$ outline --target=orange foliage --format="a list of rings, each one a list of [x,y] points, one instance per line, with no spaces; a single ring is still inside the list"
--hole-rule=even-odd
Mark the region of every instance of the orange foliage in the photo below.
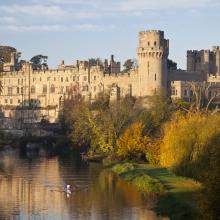
[[[148,137],[142,135],[143,126],[141,123],[137,122],[132,124],[131,124],[120,137],[117,141],[116,146],[116,154],[121,157],[128,159],[140,159],[141,156],[145,153],[146,147],[149,141]]]

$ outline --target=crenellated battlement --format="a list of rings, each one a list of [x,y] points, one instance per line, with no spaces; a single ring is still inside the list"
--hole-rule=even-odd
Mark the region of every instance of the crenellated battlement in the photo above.
[[[162,35],[164,36],[164,31],[158,30],[148,30],[144,31],[140,31],[139,34],[140,35],[152,34],[159,35],[157,34]]]

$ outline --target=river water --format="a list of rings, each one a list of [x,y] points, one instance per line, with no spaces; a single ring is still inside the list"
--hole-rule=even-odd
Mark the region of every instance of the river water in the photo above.
[[[27,220],[31,219],[50,220],[70,220],[68,219],[81,220],[154,220],[158,219],[153,211],[149,210],[152,204],[152,199],[146,199],[129,184],[124,182],[121,178],[119,178],[109,171],[101,168],[101,166],[95,163],[87,164],[71,156],[63,158],[58,157],[46,158],[39,157],[31,158],[20,157],[15,151],[0,152],[0,219],[18,219]],[[67,184],[71,185],[71,191],[68,192],[65,187]]]

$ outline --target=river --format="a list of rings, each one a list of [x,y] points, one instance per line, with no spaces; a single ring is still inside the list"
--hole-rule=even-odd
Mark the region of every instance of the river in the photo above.
[[[49,220],[67,220],[71,219],[76,220],[152,220],[160,219],[149,209],[152,205],[152,199],[146,198],[135,190],[133,186],[125,182],[108,170],[102,169],[100,165],[95,163],[88,164],[82,161],[77,157],[68,156],[64,158],[60,157],[53,157],[49,158],[41,157],[21,157],[14,151],[9,151],[5,152],[0,152],[0,219],[17,219],[28,220],[32,219]],[[65,187],[68,183],[71,187],[71,191],[68,192]]]

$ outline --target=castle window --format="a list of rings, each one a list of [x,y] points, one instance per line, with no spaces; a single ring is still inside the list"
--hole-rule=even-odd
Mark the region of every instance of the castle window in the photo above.
[[[17,94],[19,94],[19,87],[17,87]]]
[[[61,77],[61,82],[63,82],[63,77]]]
[[[40,81],[42,81],[42,78],[40,76]]]
[[[60,89],[61,94],[65,93],[64,92],[64,87],[62,85]]]
[[[157,78],[156,76],[156,72],[155,74],[155,82]]]
[[[52,84],[50,88],[50,92],[53,93],[55,93],[55,86]]]
[[[8,95],[12,95],[12,87],[8,87]]]
[[[67,76],[66,78],[66,82],[68,82],[69,81]]]
[[[70,92],[69,91],[69,86],[66,86],[66,93]]]
[[[154,43],[154,46],[158,45],[157,44],[156,40]]]
[[[148,46],[150,46],[150,42],[148,40]]]
[[[96,76],[94,76],[94,82],[96,80]]]
[[[34,94],[35,94],[36,91],[34,90],[36,90],[35,87],[36,86],[31,86],[31,93]]]
[[[21,87],[21,94],[23,94],[23,87]]]
[[[88,86],[83,86],[83,91],[88,91]]]
[[[44,94],[47,93],[47,85],[43,85],[43,92]]]
[[[18,99],[18,105],[20,103],[20,99]]]
[[[5,101],[6,105],[8,102],[8,100],[6,98]]]
[[[96,90],[96,86],[94,86],[94,93]]]
[[[20,79],[18,79],[18,84],[20,84]]]

